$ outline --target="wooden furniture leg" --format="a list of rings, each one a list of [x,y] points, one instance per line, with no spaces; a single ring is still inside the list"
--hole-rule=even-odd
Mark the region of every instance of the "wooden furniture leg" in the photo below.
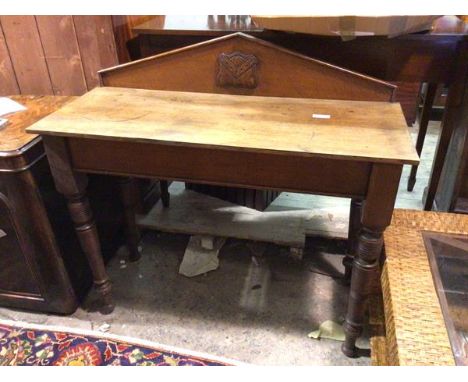
[[[160,180],[161,200],[164,208],[165,207],[169,207],[170,201],[170,195],[168,189],[168,181],[166,180]]]
[[[390,224],[402,169],[402,165],[374,164],[372,171],[367,194],[362,211],[362,226],[357,245],[357,255],[354,259],[347,313],[344,325],[344,329],[346,337],[342,347],[343,353],[349,357],[355,357],[359,356],[356,344],[357,338],[361,335],[366,315],[367,300],[371,290],[371,281],[379,266],[379,259],[382,252],[383,240],[383,231]]]
[[[349,283],[351,279],[352,269],[353,260],[356,255],[357,251],[357,246],[359,235],[361,228],[362,200],[358,199],[351,199],[350,209],[349,226],[348,234],[347,253],[343,260],[343,264],[345,269],[344,279],[346,283]]]
[[[112,301],[111,288],[111,283],[107,274],[101,251],[98,235],[92,212],[86,195],[87,179],[86,175],[73,171],[64,138],[58,137],[43,137],[46,152],[57,190],[65,196],[70,214],[82,249],[86,256],[90,266],[93,276],[94,286],[98,291],[100,298],[100,312],[104,314],[110,314],[114,309],[114,305]]]
[[[424,203],[424,210],[429,211],[432,209],[448,150],[451,139],[458,126],[463,126],[464,121],[462,100],[465,89],[468,70],[468,41],[462,41],[459,44],[455,66],[448,92],[445,110],[441,126],[441,130],[432,167],[431,174]]]
[[[136,193],[136,188],[134,179],[130,177],[123,177],[119,179],[121,198],[124,210],[125,228],[127,246],[129,253],[129,260],[133,262],[139,260],[141,256],[139,249],[140,233],[135,221],[137,201],[135,193]]]
[[[345,355],[349,357],[358,357],[358,350],[355,345],[357,339],[362,332],[367,305],[367,301],[369,294],[371,276],[378,270],[378,261],[382,248],[383,241],[382,236],[382,232],[376,231],[363,227],[359,239],[357,256],[353,262],[353,271],[351,281],[351,289],[348,304],[348,309],[344,326],[346,336],[345,341],[342,346],[342,350]]]
[[[432,109],[433,104],[435,97],[438,84],[436,83],[428,83],[427,91],[424,100],[421,116],[419,123],[419,128],[416,145],[416,151],[420,157],[424,143],[425,138],[427,131],[429,120]],[[413,165],[408,179],[407,188],[408,191],[412,191],[414,187],[416,180],[416,176],[418,168],[418,165]]]

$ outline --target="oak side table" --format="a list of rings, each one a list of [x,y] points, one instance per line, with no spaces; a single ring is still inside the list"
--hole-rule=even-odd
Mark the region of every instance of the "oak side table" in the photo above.
[[[57,189],[67,197],[69,210],[82,246],[93,271],[95,285],[102,299],[102,313],[112,312],[111,284],[105,269],[93,216],[86,194],[87,173],[100,173],[120,176],[124,199],[128,247],[134,258],[138,257],[138,231],[135,223],[134,204],[127,192],[130,177],[151,177],[223,185],[326,194],[364,200],[360,214],[359,238],[353,266],[348,311],[345,324],[346,339],[342,349],[347,356],[357,356],[356,340],[362,331],[370,279],[377,268],[383,242],[383,232],[390,223],[403,164],[417,164],[419,160],[411,141],[400,105],[395,103],[227,95],[103,87],[94,89],[62,109],[31,126],[28,132],[42,135]]]

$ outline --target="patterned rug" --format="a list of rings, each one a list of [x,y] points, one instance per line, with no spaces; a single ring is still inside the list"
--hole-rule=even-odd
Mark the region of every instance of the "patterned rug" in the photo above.
[[[0,322],[0,366],[10,365],[25,366],[99,366],[113,365],[132,366],[219,366],[234,365],[233,361],[168,347],[143,341],[129,340],[122,337],[92,333],[80,334],[69,331],[48,330],[46,327],[42,327],[22,324],[7,325]]]

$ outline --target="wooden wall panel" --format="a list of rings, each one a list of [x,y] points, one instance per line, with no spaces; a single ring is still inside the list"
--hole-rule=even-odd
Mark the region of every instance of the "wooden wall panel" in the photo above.
[[[0,19],[18,84],[19,88],[21,94],[48,95],[53,94],[53,90],[37,26],[36,20],[34,16],[0,16]]]
[[[19,88],[17,83],[16,78],[11,61],[7,45],[4,36],[2,27],[0,21],[0,94],[15,94],[19,93]]]
[[[113,33],[113,24],[110,16],[73,16],[76,34],[80,51],[85,78],[88,90],[90,90],[99,85],[99,78],[97,71],[103,68],[107,68],[118,64],[117,52],[116,45]]]
[[[125,63],[130,61],[130,57],[128,53],[127,42],[137,36],[133,31],[133,28],[137,25],[154,18],[163,18],[163,16],[153,16],[131,15],[112,15],[112,20],[114,28],[114,32],[118,54],[119,62],[121,63]]]
[[[51,94],[60,95],[81,95],[99,84],[98,70],[116,65],[118,61],[111,16],[0,16],[0,96],[18,94],[47,95]]]
[[[74,27],[72,16],[36,16],[38,30],[40,35],[45,56],[54,93],[57,95],[72,95],[85,93],[87,89],[79,50]]]

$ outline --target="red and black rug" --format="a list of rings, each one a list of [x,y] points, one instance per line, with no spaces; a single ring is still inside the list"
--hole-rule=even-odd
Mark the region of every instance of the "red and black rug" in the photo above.
[[[143,341],[129,340],[119,337],[94,333],[79,334],[68,331],[49,330],[42,327],[29,325],[8,325],[0,323],[0,366],[12,365],[21,366],[79,366],[104,366],[108,365],[135,366],[223,366],[235,364],[230,361],[193,352],[181,350]]]

